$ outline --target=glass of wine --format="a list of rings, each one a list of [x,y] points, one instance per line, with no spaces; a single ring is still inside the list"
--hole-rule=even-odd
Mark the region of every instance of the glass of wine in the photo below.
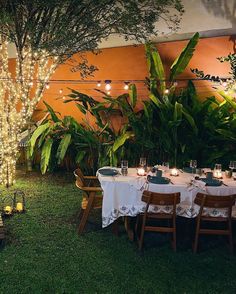
[[[146,162],[147,164],[146,158],[142,157],[141,156],[139,165],[142,167],[146,167]]]
[[[190,160],[190,167],[192,170],[192,175],[194,172],[194,168],[196,171],[197,165],[197,160]]]

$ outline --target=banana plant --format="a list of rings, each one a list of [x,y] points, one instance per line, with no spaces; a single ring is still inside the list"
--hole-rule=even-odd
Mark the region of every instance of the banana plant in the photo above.
[[[177,162],[177,154],[184,153],[186,146],[179,138],[181,134],[181,128],[187,123],[192,129],[196,137],[198,129],[193,118],[180,100],[181,96],[176,93],[176,85],[175,80],[179,74],[180,74],[185,70],[191,59],[199,38],[199,34],[197,32],[190,40],[187,45],[173,63],[170,69],[170,75],[167,82],[167,78],[161,58],[155,46],[151,44],[146,44],[146,54],[149,73],[148,86],[150,91],[149,95],[150,101],[156,106],[154,118],[156,126],[158,126],[156,130],[159,138],[158,143],[160,150],[161,157],[165,158],[168,157],[176,166]],[[169,88],[166,87],[168,83]]]

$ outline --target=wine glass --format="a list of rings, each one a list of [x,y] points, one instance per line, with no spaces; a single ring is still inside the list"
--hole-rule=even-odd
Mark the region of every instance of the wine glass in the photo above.
[[[197,166],[197,160],[190,160],[190,167],[192,170],[192,175],[193,173],[195,168],[196,170]]]
[[[229,166],[229,167],[232,171],[232,173],[235,168],[236,170],[236,161],[230,161]]]
[[[162,163],[163,169],[163,171],[165,174],[168,173],[169,169],[169,162],[164,162]]]
[[[142,167],[145,167],[146,165],[146,158],[142,157],[140,159],[140,163],[138,164]]]

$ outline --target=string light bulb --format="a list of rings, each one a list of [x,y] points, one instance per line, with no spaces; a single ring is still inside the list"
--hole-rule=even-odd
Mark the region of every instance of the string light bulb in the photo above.
[[[170,90],[169,89],[165,89],[164,93],[167,94],[169,94]]]
[[[101,81],[98,81],[97,83],[97,87],[101,87]]]
[[[59,94],[62,94],[63,93],[63,89],[60,89],[59,92]]]
[[[124,82],[125,86],[124,84],[124,90],[128,90],[129,88],[129,82],[125,81],[127,82]]]
[[[108,92],[109,91],[111,90],[111,80],[105,80],[105,85],[106,83],[105,88]]]
[[[50,87],[49,83],[46,83],[45,88],[47,89],[51,88]]]

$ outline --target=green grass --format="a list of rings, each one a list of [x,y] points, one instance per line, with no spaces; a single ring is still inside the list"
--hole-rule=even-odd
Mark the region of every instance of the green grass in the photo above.
[[[81,197],[79,191],[75,188],[73,179],[69,177],[53,176],[43,177],[33,174],[33,176],[20,177],[16,186],[25,191],[27,198],[27,212],[5,220],[6,231],[6,246],[0,249],[0,293],[111,293],[236,293],[236,256],[228,253],[226,242],[215,242],[196,255],[192,254],[190,246],[183,246],[180,241],[178,253],[173,253],[167,239],[153,246],[152,241],[142,256],[138,253],[136,243],[129,242],[125,233],[118,237],[112,236],[110,228],[104,230],[92,227],[82,236],[78,236],[76,230],[76,214],[80,205]],[[96,214],[92,219],[97,220]]]

